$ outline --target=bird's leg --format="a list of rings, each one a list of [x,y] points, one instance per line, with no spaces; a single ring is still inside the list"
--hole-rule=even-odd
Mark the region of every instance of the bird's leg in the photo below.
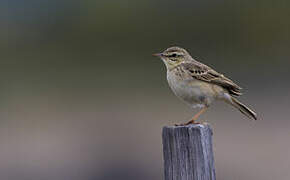
[[[204,113],[207,109],[207,106],[203,107],[197,114],[195,114],[191,120],[184,125],[194,124],[198,124],[199,123],[195,123],[195,119],[196,121],[200,115]]]
[[[198,117],[206,111],[208,107],[206,106],[204,107],[196,114],[194,116],[190,121],[184,124],[175,124],[175,126],[183,126],[191,124],[198,124],[200,123],[196,123],[195,120],[197,120]]]

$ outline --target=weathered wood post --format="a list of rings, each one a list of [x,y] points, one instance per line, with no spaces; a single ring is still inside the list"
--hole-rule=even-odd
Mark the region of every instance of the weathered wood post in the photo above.
[[[164,174],[165,180],[215,180],[215,175],[214,160],[212,146],[212,131],[209,125],[199,124],[192,124],[194,125],[183,126],[163,127],[162,137],[163,145],[164,167]]]

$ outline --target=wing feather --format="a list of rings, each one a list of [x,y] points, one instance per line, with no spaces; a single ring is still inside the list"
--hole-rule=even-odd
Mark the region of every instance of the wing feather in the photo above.
[[[217,72],[211,68],[201,63],[197,62],[194,63],[188,62],[184,63],[181,64],[181,65],[185,70],[189,72],[190,76],[193,78],[211,83],[218,85],[222,87],[227,90],[230,94],[235,95],[237,96],[242,95],[241,90],[242,88],[240,87],[231,80],[223,75]]]

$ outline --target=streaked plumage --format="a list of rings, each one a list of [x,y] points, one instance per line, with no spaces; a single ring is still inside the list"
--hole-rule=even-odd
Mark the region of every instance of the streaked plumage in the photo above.
[[[213,101],[217,100],[221,100],[226,102],[232,105],[238,109],[249,118],[257,119],[256,113],[243,104],[238,101],[234,96],[238,96],[242,95],[241,90],[242,88],[240,87],[231,80],[223,75],[217,72],[208,66],[201,63],[192,58],[188,52],[184,49],[177,47],[172,47],[165,50],[164,52],[156,54],[155,55],[161,58],[165,64],[167,68],[167,78],[169,85],[174,93],[188,104],[193,107],[199,107],[206,108],[210,106]],[[191,123],[206,109],[204,109],[187,124]]]

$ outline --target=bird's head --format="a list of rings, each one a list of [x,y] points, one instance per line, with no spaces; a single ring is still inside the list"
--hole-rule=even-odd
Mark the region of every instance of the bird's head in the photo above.
[[[192,58],[191,57],[189,53],[184,49],[179,47],[171,47],[160,53],[153,54],[153,56],[155,56],[160,57],[163,61],[167,68],[168,69],[170,69],[178,65],[183,62],[188,60]]]

